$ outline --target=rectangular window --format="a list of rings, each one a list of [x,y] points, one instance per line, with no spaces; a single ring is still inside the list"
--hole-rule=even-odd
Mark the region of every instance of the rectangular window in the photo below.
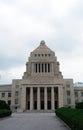
[[[83,97],[83,92],[81,92],[81,96]]]
[[[75,99],[75,103],[78,103],[80,101],[77,99]]]
[[[37,64],[35,64],[35,71],[37,74]]]
[[[11,97],[11,93],[9,91],[8,96],[9,97]]]
[[[44,65],[42,63],[42,73],[44,70],[43,69]]]
[[[19,94],[19,92],[17,91],[15,91],[15,96],[18,96]]]
[[[40,63],[39,65],[39,73],[40,71]]]
[[[67,83],[66,88],[70,88],[70,84],[68,84]]]
[[[70,96],[70,92],[71,91],[67,90],[67,96]]]
[[[2,93],[2,98],[5,97],[5,92]]]
[[[45,64],[45,72],[47,72],[47,64]]]
[[[16,89],[20,88],[19,87],[19,85],[16,85]]]
[[[71,104],[71,99],[69,98],[67,98],[67,104]]]
[[[15,104],[18,104],[18,99],[15,99]]]
[[[50,72],[50,64],[48,64],[48,72]]]
[[[38,54],[35,54],[35,58],[37,55]]]
[[[78,93],[79,92],[75,91],[75,97],[78,97]]]

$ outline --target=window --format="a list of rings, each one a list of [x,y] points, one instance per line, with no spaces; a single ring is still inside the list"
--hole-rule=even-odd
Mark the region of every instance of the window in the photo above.
[[[39,73],[40,71],[40,63],[39,65]]]
[[[44,64],[42,64],[42,72],[44,72],[43,67],[44,69]]]
[[[37,64],[35,64],[35,71],[37,74]]]
[[[3,97],[5,97],[5,93],[3,91],[2,96]]]
[[[47,72],[47,64],[45,64],[45,72]]]
[[[71,104],[71,99],[69,98],[67,98],[67,104]]]
[[[80,101],[77,99],[75,99],[75,103],[78,103]]]
[[[19,94],[19,92],[17,91],[15,91],[15,96],[18,96]]]
[[[18,107],[15,107],[15,109],[16,111]]]
[[[79,92],[75,91],[75,97],[78,97],[78,93]]]
[[[8,96],[9,97],[11,97],[11,93],[9,91]]]
[[[38,54],[35,54],[35,58],[37,55]]]
[[[15,99],[15,104],[18,104],[18,99]]]
[[[45,54],[42,54],[42,58],[44,55]]]
[[[48,54],[45,54],[45,58],[47,55]]]
[[[37,55],[40,57],[40,54]]]
[[[81,92],[81,96],[83,97],[83,92]]]
[[[70,88],[70,84],[67,84],[66,87],[69,88]]]
[[[50,72],[50,64],[48,64],[48,72]]]
[[[19,85],[16,85],[17,90],[19,87]]]
[[[70,91],[68,89],[67,94],[67,96],[70,96]]]

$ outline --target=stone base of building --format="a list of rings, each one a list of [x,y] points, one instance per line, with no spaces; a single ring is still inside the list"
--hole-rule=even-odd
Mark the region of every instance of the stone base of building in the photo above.
[[[54,113],[56,111],[54,110],[26,110],[24,111],[20,109],[20,110],[15,111],[19,113],[24,113],[22,112],[27,113]]]

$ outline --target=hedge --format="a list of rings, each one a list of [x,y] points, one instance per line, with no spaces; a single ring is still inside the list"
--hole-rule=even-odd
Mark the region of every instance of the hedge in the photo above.
[[[1,100],[0,101],[0,118],[8,116],[10,116],[12,113],[9,106],[5,101]]]
[[[78,104],[77,102],[75,107],[78,109],[83,109],[83,102],[79,102]]]
[[[5,109],[10,110],[10,108],[8,104],[3,100],[0,100],[0,109]]]
[[[72,130],[83,130],[83,110],[82,109],[78,109],[64,108],[60,108],[55,111],[57,116],[61,118]]]
[[[2,111],[0,108],[0,118],[8,116],[10,116],[12,112],[10,111],[12,110],[3,109]]]

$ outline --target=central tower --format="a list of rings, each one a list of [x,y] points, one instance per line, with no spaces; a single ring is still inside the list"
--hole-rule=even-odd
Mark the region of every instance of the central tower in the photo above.
[[[46,46],[45,41],[42,40],[40,43],[40,44],[35,50],[31,52],[29,59],[29,62],[26,63],[26,72],[24,74],[23,79],[26,79],[31,77],[31,80],[33,77],[35,82],[35,78],[36,80],[38,76],[38,82],[37,80],[36,83],[39,82],[40,82],[39,78],[41,78],[41,80],[44,79],[45,79],[45,83],[46,82],[46,78],[49,78],[47,77],[52,78],[50,77],[54,78],[53,77],[57,79],[59,79],[63,78],[63,77],[60,71],[59,70],[59,62],[57,62],[57,57],[56,57],[54,52],[49,48]],[[49,79],[47,82],[48,84]],[[44,81],[41,82],[44,83]]]

